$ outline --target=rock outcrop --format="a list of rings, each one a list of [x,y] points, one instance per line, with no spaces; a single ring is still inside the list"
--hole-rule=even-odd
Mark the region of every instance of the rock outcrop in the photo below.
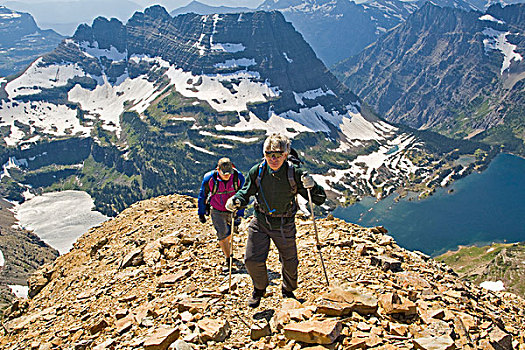
[[[383,349],[525,349],[525,301],[510,293],[489,292],[459,279],[451,269],[421,253],[408,251],[398,246],[382,228],[365,228],[330,217],[317,222],[330,284],[327,288],[319,259],[311,223],[299,218],[297,238],[300,261],[300,288],[295,291],[298,300],[281,298],[278,255],[275,250],[271,251],[268,262],[271,283],[258,309],[247,309],[245,302],[253,287],[245,269],[235,268],[230,289],[228,276],[221,273],[223,258],[218,248],[212,226],[198,223],[195,198],[171,195],[136,203],[114,218],[80,237],[70,252],[60,257],[46,271],[48,281],[34,297],[11,308],[6,316],[4,334],[0,339],[1,349],[233,349],[312,348],[346,349],[370,348]],[[246,237],[246,219],[234,241],[235,256],[241,257]],[[372,264],[372,260],[390,264]]]
[[[0,251],[4,259],[3,264],[0,264],[0,312],[14,301],[15,295],[8,286],[25,286],[28,277],[44,264],[50,263],[56,259],[59,254],[57,250],[49,246],[38,237],[31,232],[24,230],[19,227],[12,211],[13,204],[4,200],[0,200]],[[40,270],[39,274],[42,275],[44,270]]]

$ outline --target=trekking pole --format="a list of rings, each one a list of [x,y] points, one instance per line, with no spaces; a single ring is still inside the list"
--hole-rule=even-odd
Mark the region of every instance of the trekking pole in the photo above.
[[[320,258],[323,271],[326,279],[327,285],[328,286],[329,286],[329,282],[324,262],[323,257],[321,251],[321,247],[319,239],[318,234],[317,228],[315,220],[313,206],[310,188],[307,188],[309,202],[310,206],[311,218],[312,219],[315,233],[317,250],[318,250]]]
[[[229,269],[229,294],[231,294],[231,277],[232,273],[233,253],[233,240],[235,220],[235,212],[232,212],[231,230],[230,241],[230,250]]]

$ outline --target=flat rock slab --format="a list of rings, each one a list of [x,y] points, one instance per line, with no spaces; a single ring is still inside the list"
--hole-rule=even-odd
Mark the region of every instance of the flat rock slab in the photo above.
[[[200,340],[203,342],[212,341],[219,342],[223,341],[230,335],[231,331],[229,323],[227,320],[206,318],[207,319],[202,319],[197,322],[197,326],[200,332]]]
[[[316,344],[332,344],[339,336],[342,329],[342,322],[329,320],[327,321],[308,321],[292,323],[284,327],[284,333],[286,338],[297,341]]]
[[[155,330],[152,335],[147,338],[144,343],[144,349],[149,350],[164,350],[168,348],[174,341],[178,339],[180,333],[178,328],[161,327]]]
[[[451,350],[456,348],[454,341],[448,336],[441,336],[437,337],[426,337],[414,339],[413,342],[415,349],[430,350]]]

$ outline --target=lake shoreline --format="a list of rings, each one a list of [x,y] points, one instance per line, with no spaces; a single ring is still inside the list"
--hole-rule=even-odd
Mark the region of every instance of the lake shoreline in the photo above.
[[[448,186],[439,188],[432,196],[416,200],[389,196],[378,201],[372,197],[368,197],[347,208],[338,207],[332,212],[335,217],[364,226],[384,226],[396,240],[400,246],[410,250],[418,250],[434,257],[449,250],[457,249],[459,245],[485,245],[495,242],[513,241],[520,242],[525,240],[525,205],[522,200],[525,195],[525,159],[506,153],[497,155],[484,171],[472,173],[454,182]],[[418,197],[414,192],[411,197]]]

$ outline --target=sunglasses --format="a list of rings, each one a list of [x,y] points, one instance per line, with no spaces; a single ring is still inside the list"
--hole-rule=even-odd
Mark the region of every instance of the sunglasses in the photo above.
[[[281,158],[284,154],[286,152],[280,151],[265,151],[265,155],[269,158]]]

